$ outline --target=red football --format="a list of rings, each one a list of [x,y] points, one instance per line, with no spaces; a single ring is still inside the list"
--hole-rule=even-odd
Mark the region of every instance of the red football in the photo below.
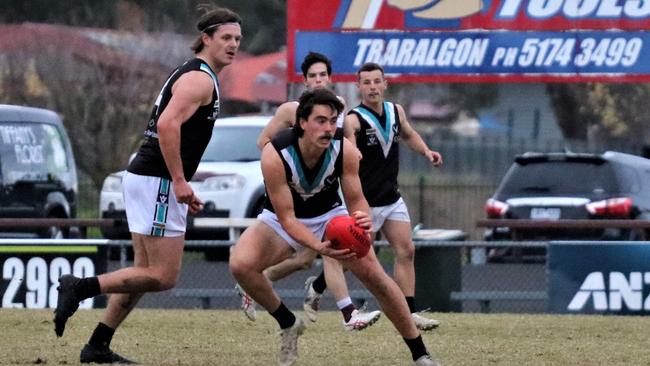
[[[362,258],[369,252],[371,245],[369,236],[364,229],[356,224],[355,218],[348,216],[336,216],[329,221],[326,228],[326,238],[332,242],[332,246],[336,249],[344,249],[348,248],[357,255],[357,258]]]

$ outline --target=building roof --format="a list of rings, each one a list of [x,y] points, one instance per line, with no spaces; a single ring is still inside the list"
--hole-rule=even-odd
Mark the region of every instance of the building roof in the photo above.
[[[237,60],[227,67],[220,73],[220,77],[223,94],[230,99],[253,103],[264,101],[279,103],[286,101],[287,94],[286,77],[286,51],[282,51],[264,55],[247,57]]]

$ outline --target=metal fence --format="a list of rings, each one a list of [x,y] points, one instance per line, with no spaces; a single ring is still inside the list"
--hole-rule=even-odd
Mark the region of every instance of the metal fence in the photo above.
[[[504,263],[487,263],[483,261],[487,250],[479,249],[497,244],[481,242],[484,229],[476,228],[476,221],[485,218],[483,207],[516,155],[529,151],[543,152],[569,150],[577,152],[600,152],[611,150],[640,154],[643,148],[633,145],[617,145],[599,146],[582,142],[515,139],[504,137],[461,138],[454,136],[423,136],[430,147],[442,153],[446,162],[442,169],[434,169],[420,156],[407,149],[401,151],[400,188],[409,208],[413,224],[421,223],[424,228],[459,229],[467,233],[470,241],[461,243],[459,269],[460,289],[454,301],[460,311],[510,311],[545,312],[545,262],[521,263],[516,261]],[[192,291],[169,291],[165,293],[147,295],[142,301],[142,307],[203,307],[238,308],[239,301],[234,291],[234,282],[225,262],[207,262],[201,252],[187,252],[184,261],[184,268],[177,289],[212,289],[207,293],[221,295],[212,297],[192,296]],[[304,280],[309,276],[318,274],[322,268],[318,260],[313,268],[277,282],[276,286],[285,297],[288,305],[298,309],[301,305]],[[86,217],[96,217],[97,191],[87,183],[81,186],[80,208]],[[388,248],[382,248],[379,253],[386,272],[392,273],[392,254]],[[360,284],[348,274],[348,282],[353,293],[364,295]],[[326,295],[323,304],[325,308],[334,309],[334,300]],[[120,267],[120,261],[109,261],[108,270]],[[542,249],[546,243],[532,243]],[[525,245],[524,242],[507,245]]]
[[[545,287],[545,262],[527,263],[486,263],[487,251],[497,248],[535,248],[544,250],[545,242],[521,243],[470,242],[426,242],[416,242],[416,272],[429,283],[417,282],[418,304],[435,304],[451,311],[474,312],[513,312],[542,313],[546,310]],[[204,308],[237,309],[241,302],[235,291],[235,281],[229,272],[227,262],[207,262],[201,252],[189,252],[185,254],[182,273],[176,288],[162,293],[148,294],[141,300],[140,306],[158,308]],[[310,276],[317,276],[322,270],[322,261],[318,259],[310,269],[298,272],[275,283],[274,286],[289,308],[301,309],[304,293],[304,282]],[[352,274],[345,273],[351,296],[359,304],[366,302],[369,308],[376,309],[378,305],[372,296]],[[386,272],[392,275],[393,269],[392,249],[379,242],[378,256]],[[432,251],[427,257],[436,256],[451,248],[459,256],[449,257],[446,251],[440,259],[447,262],[430,265],[417,259],[426,250]],[[336,310],[334,299],[327,291],[320,306],[326,310]],[[113,270],[131,262],[109,261],[108,271]],[[193,242],[194,247],[199,243],[210,246],[209,242]],[[449,262],[451,258],[459,258],[458,263]],[[437,299],[421,298],[433,295]],[[219,242],[222,246],[228,242]],[[454,289],[454,282],[459,285]]]
[[[514,260],[491,263],[488,251],[494,251],[496,247],[516,250],[545,250],[547,242],[500,242],[425,240],[416,240],[416,305],[436,311],[490,312],[545,312],[545,259],[531,263]],[[129,266],[130,241],[94,240],[49,240],[1,239],[0,244],[0,261],[3,265],[3,306],[29,307],[29,299],[40,307],[53,306],[51,294],[60,274],[72,271],[81,276],[97,274]],[[227,261],[206,261],[203,251],[185,252],[182,272],[176,288],[165,292],[148,294],[141,300],[140,306],[152,308],[202,308],[237,309],[241,302],[234,289],[235,282],[229,271]],[[274,286],[290,308],[301,309],[304,292],[304,282],[310,276],[318,275],[322,269],[322,262],[318,259],[312,268],[294,274],[275,283]],[[351,273],[346,273],[351,296],[359,305],[365,301],[371,309],[379,308],[373,297]],[[378,257],[387,273],[393,273],[393,253],[385,241],[376,242]],[[228,247],[232,241],[190,241],[192,248]],[[334,300],[328,292],[321,303],[323,309],[332,310],[336,309]],[[121,254],[110,260],[110,251]],[[106,304],[103,295],[95,304]]]

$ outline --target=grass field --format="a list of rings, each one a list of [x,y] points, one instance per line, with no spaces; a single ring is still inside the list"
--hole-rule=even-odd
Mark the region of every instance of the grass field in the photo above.
[[[646,317],[485,314],[437,314],[429,314],[443,322],[438,330],[424,334],[424,339],[431,352],[445,365],[650,365],[650,349],[648,339],[650,319]],[[256,323],[248,321],[240,311],[168,310],[136,309],[118,331],[112,344],[113,349],[146,365],[275,365],[278,346],[277,325],[267,313],[260,313]],[[90,335],[100,316],[101,310],[79,311],[70,319],[64,338],[55,338],[51,310],[17,310],[1,309],[0,314],[0,365],[25,365],[32,364],[65,365],[78,364],[79,351]],[[340,314],[335,312],[323,312],[317,323],[310,323],[300,342],[300,358],[297,365],[410,365],[410,355],[405,345],[385,316],[374,326],[362,332],[345,332],[340,324]]]

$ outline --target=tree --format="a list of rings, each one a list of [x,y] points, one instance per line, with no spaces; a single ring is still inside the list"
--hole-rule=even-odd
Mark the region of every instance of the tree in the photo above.
[[[43,107],[53,109],[61,115],[72,142],[78,167],[88,175],[97,187],[101,186],[103,180],[108,173],[123,169],[140,140],[154,99],[168,71],[144,61],[113,55],[114,60],[110,60],[110,54],[80,57],[60,43],[39,47],[38,55],[29,50],[5,55],[0,63],[4,75],[0,81],[0,102]],[[38,44],[38,35],[34,35],[34,43]]]
[[[633,144],[647,144],[650,137],[646,132],[648,121],[645,105],[650,98],[650,86],[642,84],[586,83],[584,84],[548,84],[547,87],[558,122],[566,138],[580,140],[585,140],[595,144],[614,141],[626,141]]]
[[[195,35],[197,31],[194,27],[198,16],[197,5],[205,3],[211,3],[230,8],[240,14],[243,19],[243,34],[242,49],[250,53],[257,54],[267,53],[276,51],[286,44],[286,0],[253,0],[249,1],[233,0],[221,0],[217,2],[211,2],[207,0],[75,0],[60,1],[40,0],[3,0],[0,4],[0,23],[17,23],[28,22],[51,23],[82,27],[119,29],[138,32],[169,32]]]

